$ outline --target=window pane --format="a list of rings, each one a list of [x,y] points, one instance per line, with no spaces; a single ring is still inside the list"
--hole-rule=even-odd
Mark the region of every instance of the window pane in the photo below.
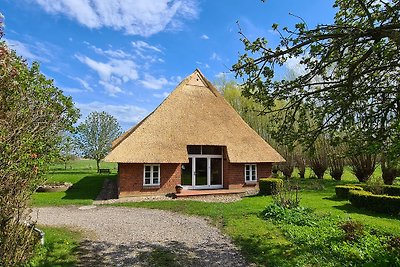
[[[145,184],[150,184],[150,179],[145,178],[147,179],[145,179]]]
[[[182,168],[181,177],[181,184],[184,185],[192,185],[192,158],[189,158],[189,163],[183,163],[181,167]]]
[[[158,172],[159,166],[158,165],[154,165],[153,167],[153,171],[156,172]]]
[[[149,178],[152,176],[150,174],[152,173],[149,172],[145,172],[145,178]]]
[[[250,165],[245,165],[246,172],[250,170]]]
[[[201,154],[201,146],[199,145],[188,145],[187,148],[188,154]]]
[[[222,147],[220,146],[202,146],[202,154],[209,155],[222,155]]]
[[[145,170],[146,172],[150,172],[151,170],[151,166],[147,166],[149,165],[145,166]]]
[[[159,183],[159,179],[158,178],[154,178],[153,180],[153,184],[158,184]]]
[[[159,178],[159,173],[157,172],[153,172],[153,178]]]

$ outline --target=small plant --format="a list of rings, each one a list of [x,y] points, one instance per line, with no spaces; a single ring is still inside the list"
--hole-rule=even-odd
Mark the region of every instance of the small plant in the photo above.
[[[350,219],[346,221],[339,224],[339,227],[344,231],[345,235],[345,240],[352,242],[359,240],[364,234],[364,226],[362,223]]]
[[[300,202],[299,189],[299,185],[297,184],[293,184],[290,180],[286,180],[284,183],[282,188],[277,193],[273,195],[273,200],[275,204],[284,208],[293,208],[298,207]]]
[[[286,222],[286,223],[301,226],[315,226],[316,224],[315,220],[316,220],[312,210],[310,209],[298,206],[293,208],[286,208],[276,204],[272,204],[267,206],[262,213],[264,219],[269,219]]]
[[[399,256],[400,254],[400,236],[392,236],[387,242],[387,249],[390,251],[397,253]]]

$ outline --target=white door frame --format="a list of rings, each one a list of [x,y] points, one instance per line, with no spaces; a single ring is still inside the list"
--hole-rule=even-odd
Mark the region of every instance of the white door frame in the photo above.
[[[208,155],[192,154],[188,154],[189,158],[192,158],[192,186],[182,186],[186,189],[214,189],[223,188],[223,156],[221,155]],[[198,186],[195,184],[196,180],[196,158],[206,158],[207,160],[207,185],[204,185]],[[219,185],[211,185],[211,159],[214,158],[220,158],[221,160],[221,184]]]

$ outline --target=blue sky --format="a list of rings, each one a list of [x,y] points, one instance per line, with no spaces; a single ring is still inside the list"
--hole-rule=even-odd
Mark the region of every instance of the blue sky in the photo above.
[[[199,68],[209,80],[216,81],[223,75],[230,80],[234,76],[228,71],[243,50],[238,31],[237,20],[242,30],[251,41],[260,36],[265,36],[274,47],[277,42],[277,35],[271,29],[272,23],[277,23],[281,26],[291,26],[298,22],[289,12],[301,17],[311,26],[320,23],[332,22],[335,11],[332,7],[334,0],[268,0],[264,3],[258,0],[241,1],[237,0],[125,0],[118,1],[97,0],[1,0],[0,11],[5,16],[5,41],[29,62],[40,61],[42,72],[48,77],[54,79],[55,83],[66,95],[70,95],[80,110],[83,118],[91,111],[106,111],[116,117],[124,129],[130,128],[158,106],[183,78],[190,74],[194,69]]]

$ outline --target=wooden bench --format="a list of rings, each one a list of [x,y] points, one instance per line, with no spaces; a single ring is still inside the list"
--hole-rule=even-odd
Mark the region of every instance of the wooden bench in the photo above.
[[[99,169],[99,173],[102,174],[102,173],[106,173],[110,174],[110,169]]]

